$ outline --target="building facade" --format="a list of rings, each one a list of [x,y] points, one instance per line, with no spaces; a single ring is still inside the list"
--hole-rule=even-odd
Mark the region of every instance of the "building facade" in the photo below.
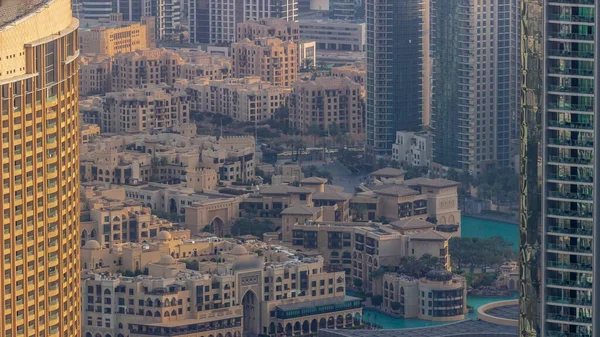
[[[533,30],[523,31],[523,37],[540,44],[533,45],[523,44],[523,66],[527,68],[524,86],[531,95],[523,99],[524,125],[521,148],[524,156],[521,160],[522,183],[522,228],[521,251],[530,251],[529,260],[520,260],[524,285],[538,285],[537,274],[541,277],[539,317],[539,336],[550,336],[558,334],[582,336],[595,336],[600,332],[600,321],[596,313],[599,304],[597,259],[599,252],[597,220],[598,163],[596,159],[598,124],[594,114],[598,110],[596,82],[598,57],[596,51],[599,41],[596,31],[598,3],[561,3],[525,1],[523,7],[536,10],[537,16],[529,15],[522,22]],[[528,328],[529,335],[533,335],[535,313],[530,307],[526,316],[522,317],[522,326]],[[530,248],[535,239],[541,246],[541,271],[536,270],[538,258]],[[541,145],[541,153],[532,146],[537,139]],[[543,22],[545,26],[543,30],[537,26],[533,26],[533,22]],[[524,230],[531,236],[523,240]],[[526,290],[535,291],[539,289],[529,286]],[[537,168],[530,161],[537,159]],[[538,178],[542,186],[536,184]],[[535,296],[532,292],[525,296]]]
[[[347,78],[325,77],[318,77],[313,80],[300,80],[293,84],[293,90],[290,96],[289,105],[289,122],[291,127],[304,133],[308,133],[309,128],[313,125],[317,125],[325,132],[330,129],[333,124],[337,125],[342,133],[359,134],[364,132],[364,103],[361,85]]]
[[[431,9],[434,13],[432,21],[433,68],[432,123],[434,135],[434,161],[441,165],[465,170],[476,175],[489,168],[500,167],[514,168],[518,122],[519,81],[517,74],[520,62],[517,58],[519,48],[519,21],[518,0],[504,1],[491,5],[478,1],[457,1],[433,1]],[[456,62],[457,58],[465,62]]]
[[[112,61],[111,86],[111,91],[120,92],[128,88],[138,88],[145,84],[158,84],[165,83],[169,85],[173,84],[176,78],[179,78],[181,72],[180,65],[186,63],[181,56],[175,52],[158,49],[146,49],[130,53],[120,54],[115,56]]]
[[[292,22],[296,22],[298,17],[298,0],[188,0],[188,16],[190,28],[190,42],[208,44],[231,43],[236,41],[236,28],[238,24],[251,20],[261,20],[267,18],[276,18]]]
[[[246,39],[240,42],[232,43],[233,71],[234,77],[259,76],[263,81],[267,81],[274,85],[285,86],[290,86],[296,81],[298,69],[298,48],[296,43],[291,41],[282,41],[277,38],[259,38],[253,41]]]
[[[382,1],[366,0],[367,38],[367,73],[366,90],[367,94],[366,115],[366,147],[369,161],[374,162],[376,157],[390,155],[397,131],[421,131],[423,127],[429,125],[429,116],[430,76],[431,68],[429,56],[429,1],[399,0],[386,0]]]
[[[81,56],[79,62],[80,92],[81,96],[102,94],[110,91],[111,85],[112,62],[110,57],[105,55],[90,55],[88,56]]]
[[[94,272],[85,272],[82,284],[84,307],[83,333],[92,336],[97,333],[119,336],[175,335],[187,337],[206,336],[227,336],[234,337],[264,335],[272,336],[317,333],[318,329],[330,327],[352,327],[360,324],[362,313],[360,299],[346,296],[343,272],[328,271],[323,265],[323,259],[319,257],[307,257],[300,261],[282,251],[267,251],[263,257],[248,251],[246,247],[224,241],[191,243],[196,246],[209,245],[215,247],[214,251],[197,250],[188,259],[203,262],[198,271],[186,269],[186,265],[170,255],[171,242],[177,241],[168,234],[160,233],[150,248],[160,254],[160,259],[156,259],[147,264],[147,276],[127,277],[117,274],[104,275]],[[91,253],[100,252],[97,247],[90,244],[83,249]],[[125,254],[122,262],[127,263]]]
[[[85,28],[80,29],[79,35],[81,50],[84,53],[100,54],[102,55],[113,56],[118,53],[126,53],[142,49],[149,48],[154,46],[153,38],[154,34],[149,30],[154,28],[143,23],[125,22],[120,14],[111,14],[110,20],[87,20]]]
[[[189,103],[185,95],[173,92],[168,92],[161,88],[155,85],[148,85],[143,88],[135,89],[127,89],[123,92],[113,92],[109,93],[103,97],[103,107],[100,117],[100,123],[101,131],[105,133],[134,133],[154,131],[164,131],[175,126],[189,123],[190,114]]]
[[[283,41],[300,41],[300,27],[298,23],[294,21],[288,21],[280,19],[268,18],[263,18],[259,20],[253,20],[240,23],[237,24],[237,32],[236,41],[242,41],[247,38],[251,40],[258,38],[262,38],[273,37],[278,38]]]
[[[206,112],[219,113],[230,116],[233,120],[245,122],[264,121],[274,118],[278,109],[287,105],[291,89],[286,87],[276,86],[255,76],[242,78],[233,78],[212,81],[208,78],[198,78],[194,81],[178,80],[175,87],[187,96],[192,110],[198,112]]]
[[[360,20],[349,22],[338,20],[304,20],[300,22],[300,36],[303,40],[316,41],[317,50],[340,51],[352,51],[357,52],[364,51],[366,40],[366,25],[364,20]]]
[[[3,303],[0,307],[1,329],[4,336],[44,336],[49,337],[80,336],[79,249],[79,170],[78,61],[79,50],[78,31],[79,20],[72,18],[70,0],[54,0],[43,2],[4,1],[0,6],[0,108],[2,124],[2,161],[3,229],[0,235],[3,246],[3,256],[0,273],[0,285]]]
[[[398,131],[395,142],[392,146],[392,159],[398,162],[404,167],[411,166],[430,167],[433,159],[433,145],[431,133],[427,132],[410,132]]]

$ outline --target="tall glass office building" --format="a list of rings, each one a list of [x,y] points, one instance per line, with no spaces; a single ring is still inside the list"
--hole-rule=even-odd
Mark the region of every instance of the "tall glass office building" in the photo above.
[[[523,114],[526,119],[523,124],[521,169],[523,177],[521,223],[522,237],[528,238],[524,230],[533,235],[537,210],[541,211],[540,298],[540,336],[598,336],[600,320],[600,293],[598,272],[600,247],[594,238],[600,235],[597,220],[599,216],[596,205],[599,201],[594,192],[598,190],[598,163],[593,154],[599,150],[596,134],[599,126],[595,116],[598,106],[595,79],[598,73],[597,65],[599,41],[596,32],[596,15],[600,2],[592,0],[524,0],[523,43],[524,81]],[[521,253],[535,252],[533,241],[521,239]],[[541,178],[540,207],[535,196],[536,171]],[[523,274],[523,285],[535,283],[535,277],[533,272]],[[522,327],[527,327],[533,315],[527,317],[522,307]],[[521,264],[533,271],[534,266],[523,259]],[[541,153],[535,155],[538,143]]]
[[[396,137],[396,131],[420,131],[424,125],[428,124],[429,84],[429,0],[366,0],[367,37],[367,82],[366,86],[367,96],[366,123],[366,153],[372,163],[376,156],[389,155]]]

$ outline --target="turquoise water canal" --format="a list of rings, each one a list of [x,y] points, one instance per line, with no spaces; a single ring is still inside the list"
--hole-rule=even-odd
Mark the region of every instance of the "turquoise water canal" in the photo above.
[[[514,224],[497,221],[480,219],[468,217],[462,217],[462,237],[472,237],[487,238],[495,236],[501,236],[506,240],[513,243],[513,248],[517,251],[519,242],[518,233],[518,226]],[[392,329],[415,328],[445,324],[448,322],[434,322],[417,319],[399,319],[371,310],[364,310],[364,320],[381,326],[385,329]],[[511,296],[505,297],[492,297],[468,296],[468,305],[474,308],[473,312],[468,315],[468,318],[476,318],[478,308],[483,305],[494,302],[508,300],[518,298],[516,293]]]

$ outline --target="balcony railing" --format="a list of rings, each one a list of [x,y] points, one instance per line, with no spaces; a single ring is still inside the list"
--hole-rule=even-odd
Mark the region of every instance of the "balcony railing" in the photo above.
[[[548,296],[547,299],[548,302],[563,304],[579,305],[584,306],[591,306],[592,304],[591,298],[590,300],[584,299],[568,298],[564,298],[557,296]]]
[[[593,182],[593,177],[589,176],[589,177],[577,175],[557,174],[550,173],[547,175],[548,179],[555,180],[567,181],[578,182],[589,183]]]
[[[589,236],[593,235],[593,233],[592,229],[580,228],[568,228],[557,226],[549,226],[548,228],[550,232],[558,233],[563,234],[569,234],[582,235]]]
[[[556,261],[547,261],[546,266],[555,268],[564,269],[577,270],[588,271],[592,271],[592,264],[574,263],[564,263]]]
[[[572,93],[593,94],[594,92],[594,88],[592,87],[569,86],[564,85],[549,85],[548,88],[549,91],[559,92]]]
[[[591,324],[593,318],[589,317],[585,317],[568,315],[552,314],[547,314],[547,319],[551,320],[569,322],[575,322],[580,323]]]
[[[568,139],[564,138],[549,138],[548,140],[549,144],[556,145],[572,146],[577,147],[593,147],[593,141],[589,140]]]
[[[555,127],[570,128],[574,129],[593,130],[593,123],[583,123],[569,122],[563,121],[549,120],[548,122],[548,126]]]
[[[594,75],[593,70],[585,69],[568,68],[550,67],[549,69],[549,73],[552,74],[572,75],[587,76],[592,76]]]
[[[594,34],[582,34],[574,33],[554,32],[550,32],[548,35],[549,38],[562,39],[575,40],[579,40],[590,41],[594,39]]]
[[[571,164],[592,165],[593,163],[593,159],[591,158],[574,157],[564,156],[549,156],[549,161],[552,162],[564,163]]]
[[[551,278],[547,278],[547,284],[552,285],[570,287],[576,287],[581,288],[592,289],[592,284],[591,282],[583,281],[574,281],[559,279]]]
[[[548,214],[553,215],[571,217],[590,218],[590,220],[593,216],[593,212],[591,211],[571,210],[567,210],[551,208],[549,209],[548,210]]]
[[[549,191],[548,194],[549,197],[557,198],[561,198],[575,200],[586,200],[588,201],[593,199],[593,197],[591,194],[579,193],[569,193],[561,191]]]
[[[585,104],[576,104],[560,103],[562,104],[556,103],[548,103],[548,108],[550,109],[559,110],[572,111],[589,112],[593,112],[594,108],[593,109],[593,105]]]
[[[586,58],[593,59],[594,57],[594,52],[592,51],[573,51],[569,50],[549,49],[548,52],[549,56],[563,57],[576,58]]]
[[[560,21],[577,22],[586,22],[593,23],[594,21],[594,16],[581,16],[577,15],[555,14],[549,14],[549,19],[552,20]]]
[[[572,252],[590,254],[593,252],[591,247],[582,247],[563,244],[559,244],[549,243],[548,242],[547,247],[550,250],[555,250],[568,252]]]

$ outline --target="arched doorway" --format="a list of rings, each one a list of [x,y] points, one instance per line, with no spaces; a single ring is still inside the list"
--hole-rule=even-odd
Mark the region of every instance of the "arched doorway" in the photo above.
[[[325,318],[321,318],[319,322],[319,327],[320,329],[324,329],[327,328],[327,320]]]
[[[219,237],[224,237],[225,233],[225,225],[223,221],[220,217],[215,217],[211,223],[211,227],[213,231],[214,234]]]
[[[245,336],[251,337],[256,336],[260,333],[259,328],[259,301],[257,296],[252,290],[248,290],[245,294],[242,300],[243,312],[243,324]]]
[[[313,319],[311,323],[310,328],[311,333],[315,333],[317,331],[318,325],[317,320],[315,319]]]
[[[169,204],[170,204],[169,209],[169,210],[171,214],[176,214],[178,213],[177,208],[177,204],[175,200],[176,199],[171,198]]]

